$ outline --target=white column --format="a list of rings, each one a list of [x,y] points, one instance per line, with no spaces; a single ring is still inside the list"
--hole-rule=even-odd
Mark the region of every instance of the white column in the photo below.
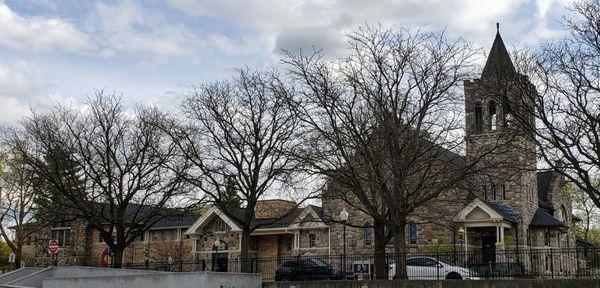
[[[465,246],[464,248],[464,252],[467,252],[468,248],[468,229],[465,225],[464,230],[465,230],[464,237],[464,241],[463,241]]]
[[[194,237],[196,236],[192,237],[192,251],[194,255],[197,249],[196,248],[196,237]]]
[[[497,245],[500,241],[500,237],[499,226],[497,226],[495,227],[496,231],[496,243]]]

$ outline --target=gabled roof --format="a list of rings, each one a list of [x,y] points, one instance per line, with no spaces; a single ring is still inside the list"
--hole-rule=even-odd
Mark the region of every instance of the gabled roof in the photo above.
[[[499,203],[493,202],[488,202],[478,198],[476,198],[460,211],[453,219],[456,222],[478,222],[501,221],[509,222],[514,224],[518,222],[514,212],[509,208]],[[476,216],[472,215],[476,212]]]
[[[515,75],[516,71],[512,62],[509,54],[504,44],[499,32],[499,24],[497,24],[498,32],[497,30],[496,36],[489,54],[484,68],[482,74],[482,78],[493,78],[497,79],[508,78]]]
[[[214,206],[207,211],[190,226],[185,232],[185,234],[194,234],[200,228],[207,224],[209,220],[216,216],[223,220],[231,229],[233,231],[241,231],[241,230],[237,223],[227,216],[219,209]]]
[[[564,223],[555,218],[551,215],[542,209],[538,208],[535,213],[533,217],[529,226],[534,227],[567,227]]]
[[[290,213],[282,214],[280,219],[274,218],[265,218],[253,219],[250,225],[252,229],[256,228],[258,232],[262,229],[268,229],[287,228],[302,221],[303,216],[306,212],[313,211],[319,221],[326,223],[328,222],[328,217],[326,216],[322,207],[311,205],[303,208],[297,207],[292,211]],[[226,216],[221,210],[214,206],[200,218],[195,221],[185,233],[190,234],[196,233],[195,231],[200,228],[209,220],[210,220],[212,215],[216,215],[222,219],[231,227],[233,231],[238,231],[241,226],[232,219]],[[243,208],[241,208],[236,213],[243,213]],[[279,202],[270,202],[273,203],[281,203]]]

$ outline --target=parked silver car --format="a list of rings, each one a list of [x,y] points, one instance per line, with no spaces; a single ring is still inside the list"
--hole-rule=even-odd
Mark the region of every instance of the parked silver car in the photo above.
[[[406,270],[408,279],[413,280],[425,280],[448,279],[462,279],[477,280],[479,279],[477,273],[465,267],[455,266],[449,264],[430,257],[415,257],[406,259]],[[396,266],[393,262],[389,267],[389,274],[390,279],[393,279],[396,273]]]

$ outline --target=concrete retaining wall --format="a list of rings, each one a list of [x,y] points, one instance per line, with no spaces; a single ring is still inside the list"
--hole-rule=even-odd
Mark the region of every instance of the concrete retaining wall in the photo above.
[[[263,284],[263,288],[394,288],[398,287],[407,288],[562,288],[566,287],[585,288],[600,288],[600,279],[550,279],[528,280],[479,280],[475,281],[463,280],[441,280],[443,281],[433,280],[414,281],[406,280],[383,280],[379,281],[375,280],[367,281],[330,281],[308,282],[272,282]]]
[[[3,274],[0,277],[0,284],[3,284],[8,283],[21,278],[28,275],[44,270],[41,268],[25,267],[17,270],[14,270],[10,272]]]
[[[69,267],[58,267],[43,269],[21,269],[9,275],[4,275],[4,281],[0,281],[0,287],[13,288],[61,288],[65,287],[74,288],[93,288],[97,287],[110,288],[124,287],[131,288],[153,288],[166,287],[189,288],[262,288],[262,279],[259,274],[239,273],[199,272],[178,273],[137,270],[101,268],[71,266]]]
[[[115,288],[119,287],[136,288],[172,287],[183,288],[261,288],[262,280],[259,275],[252,274],[232,273],[202,272],[204,273],[157,273],[142,275],[110,276],[48,279],[43,282],[43,288],[85,287],[90,288],[100,287],[105,288]]]

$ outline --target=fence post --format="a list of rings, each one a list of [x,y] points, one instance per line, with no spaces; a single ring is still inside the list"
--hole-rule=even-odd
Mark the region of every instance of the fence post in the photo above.
[[[552,279],[554,279],[554,255],[551,251],[555,249],[550,249],[550,270],[552,274]]]
[[[577,268],[577,276],[581,275],[579,274],[580,272],[579,261],[579,257],[578,248],[576,248],[576,252]]]
[[[441,279],[440,278],[440,271],[439,262],[436,267],[437,269],[436,268],[437,274],[437,280]],[[436,258],[438,262],[440,261],[439,254],[439,252],[436,252]]]
[[[530,264],[531,276],[535,276],[535,271],[536,269],[534,268],[536,264],[534,262],[533,254],[531,246],[530,245],[529,250]]]

